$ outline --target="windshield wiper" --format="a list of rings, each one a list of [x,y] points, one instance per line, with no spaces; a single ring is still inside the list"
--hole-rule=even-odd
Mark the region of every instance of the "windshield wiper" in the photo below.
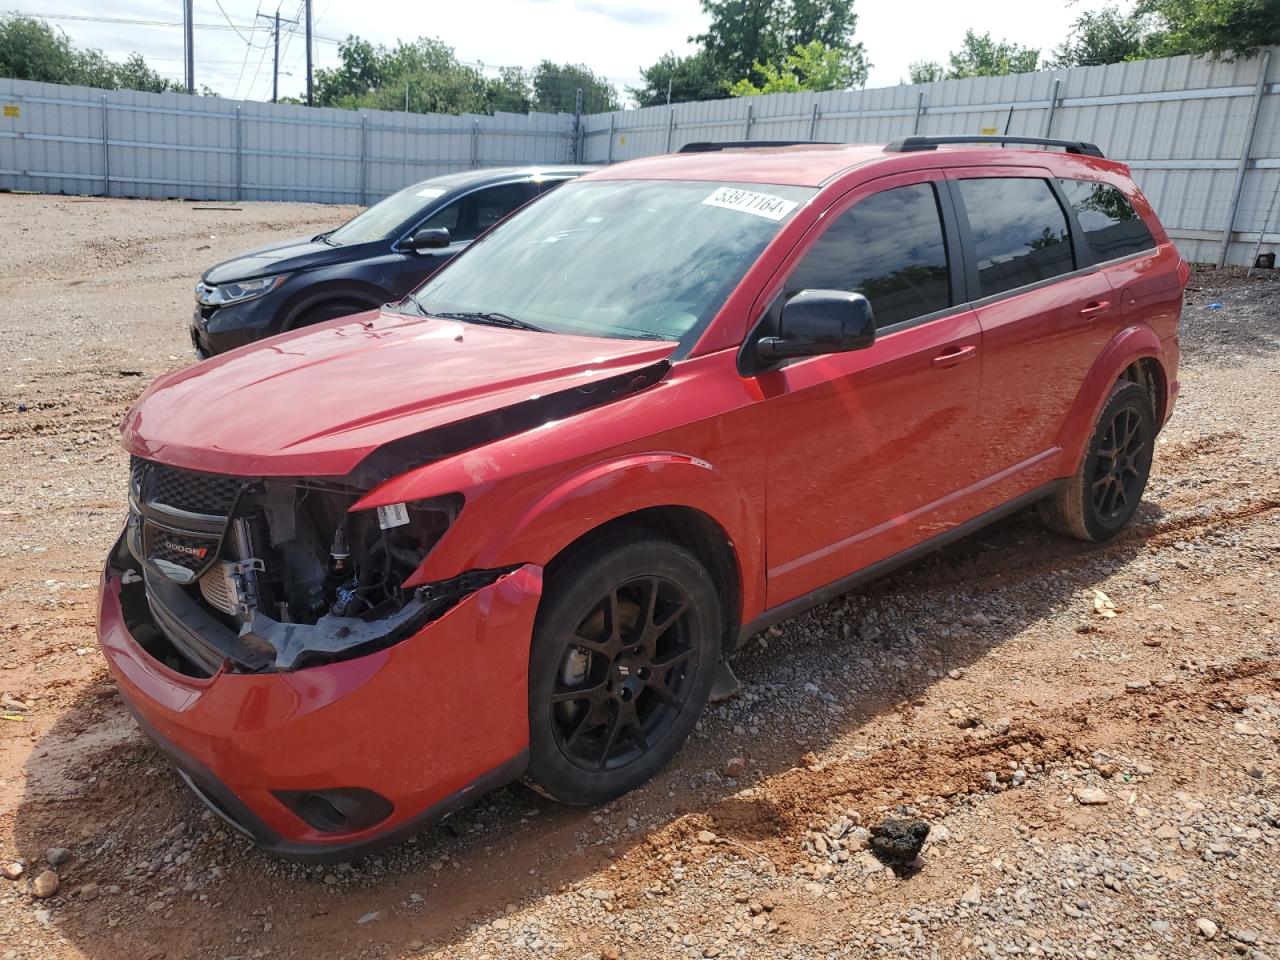
[[[415,297],[415,302],[419,307],[432,316],[506,328],[542,332],[548,332],[543,328],[500,312],[488,311],[464,312],[436,312],[428,310]]]
[[[322,233],[312,238],[312,242],[321,242],[327,245],[335,247],[341,246],[342,245],[330,239],[329,233]]]

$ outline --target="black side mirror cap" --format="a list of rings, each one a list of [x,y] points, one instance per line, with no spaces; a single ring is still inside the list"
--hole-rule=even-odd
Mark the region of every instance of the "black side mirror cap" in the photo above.
[[[410,250],[436,249],[448,247],[451,242],[450,231],[446,228],[430,228],[416,231],[411,237],[407,245]]]
[[[768,365],[787,359],[866,349],[875,343],[875,325],[871,304],[863,294],[834,290],[803,290],[789,299],[782,308],[778,323],[779,335],[758,339],[756,346],[758,358]]]

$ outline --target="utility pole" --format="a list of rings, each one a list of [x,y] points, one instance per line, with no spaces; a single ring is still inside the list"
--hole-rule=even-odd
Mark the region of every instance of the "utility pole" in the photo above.
[[[186,90],[188,94],[194,95],[195,91],[194,57],[193,42],[193,0],[184,0],[183,14],[184,32],[184,49]]]
[[[273,23],[273,86],[272,103],[278,102],[279,56],[280,28],[282,23],[297,25],[297,20],[282,20],[278,8],[273,17],[262,13],[256,15]]]
[[[305,0],[305,28],[306,50],[306,101],[308,106],[314,106],[313,83],[313,33],[312,0]]]

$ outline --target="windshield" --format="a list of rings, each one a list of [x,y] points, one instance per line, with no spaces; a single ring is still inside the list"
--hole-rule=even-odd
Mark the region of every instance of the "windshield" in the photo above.
[[[431,315],[501,315],[552,332],[623,338],[678,339],[706,325],[760,253],[796,209],[815,192],[813,188],[769,185],[734,185],[700,181],[610,180],[573,182],[518,213],[421,287],[413,298]]]
[[[442,188],[433,186],[429,181],[412,185],[387,197],[364,211],[328,235],[330,242],[344,245],[365,243],[390,238],[397,228],[447,191]]]

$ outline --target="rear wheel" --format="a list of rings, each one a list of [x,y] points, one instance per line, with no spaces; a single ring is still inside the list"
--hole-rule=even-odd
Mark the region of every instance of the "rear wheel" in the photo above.
[[[705,569],[691,553],[674,543],[641,535],[613,536],[577,553],[550,575],[547,594],[536,625],[530,667],[530,761],[528,777],[539,790],[562,803],[600,804],[648,780],[675,754],[692,729],[708,697],[719,658],[721,619],[716,587]]]
[[[1148,480],[1154,448],[1155,430],[1149,395],[1141,385],[1124,381],[1115,386],[1100,415],[1088,448],[1077,472],[1054,498],[1041,505],[1040,511],[1047,525],[1054,530],[1083,540],[1099,542],[1114,536],[1129,522],[1139,503]]]

